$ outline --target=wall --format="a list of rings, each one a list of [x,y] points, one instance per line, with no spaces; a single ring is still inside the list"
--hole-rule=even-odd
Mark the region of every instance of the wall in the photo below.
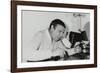
[[[10,73],[10,52],[11,54],[10,49],[10,44],[11,46],[10,41],[10,0],[2,0],[2,1],[0,0],[0,10],[1,8],[0,13],[0,73]],[[77,69],[63,70],[52,71],[48,71],[36,72],[39,73],[56,73],[54,72],[63,73],[77,73],[75,72],[82,73],[86,73],[84,72],[93,73],[99,73],[100,71],[100,65],[99,67],[100,61],[100,57],[98,57],[98,66],[97,68],[93,68],[81,69]],[[66,3],[83,4],[94,5],[98,5],[98,13],[100,13],[100,6],[99,2],[100,4],[99,0],[39,0],[38,1],[53,2]],[[98,46],[98,56],[100,55],[100,52],[99,54],[100,50],[100,46]],[[98,32],[100,31],[100,25],[98,25]],[[100,20],[100,14],[98,14],[98,20],[99,18]],[[100,37],[100,34],[98,33],[98,37]],[[100,24],[99,19],[98,21],[98,24]],[[100,38],[97,39],[100,40]],[[100,43],[100,41],[97,42]],[[37,1],[37,0],[33,0],[36,1]]]

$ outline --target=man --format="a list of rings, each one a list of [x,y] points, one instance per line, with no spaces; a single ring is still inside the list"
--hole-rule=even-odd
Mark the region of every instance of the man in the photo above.
[[[65,22],[63,22],[59,19],[56,19],[52,21],[48,29],[38,32],[34,37],[32,47],[33,51],[32,56],[28,61],[45,61],[54,59],[57,60],[61,58],[59,57],[63,58],[65,53],[65,51],[69,51],[65,49],[67,48],[62,44],[62,39],[64,38],[64,34],[66,27],[67,26],[63,23]],[[71,51],[73,51],[72,49]]]

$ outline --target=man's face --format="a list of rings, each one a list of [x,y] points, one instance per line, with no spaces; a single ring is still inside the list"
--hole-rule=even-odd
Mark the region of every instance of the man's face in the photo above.
[[[52,27],[52,39],[56,41],[60,40],[63,36],[65,31],[65,28],[61,25],[57,25],[54,30],[54,27]]]

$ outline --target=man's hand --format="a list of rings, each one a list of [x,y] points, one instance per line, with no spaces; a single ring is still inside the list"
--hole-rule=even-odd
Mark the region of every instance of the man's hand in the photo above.
[[[78,46],[74,48],[74,52],[76,53],[80,53],[82,51],[81,47]]]

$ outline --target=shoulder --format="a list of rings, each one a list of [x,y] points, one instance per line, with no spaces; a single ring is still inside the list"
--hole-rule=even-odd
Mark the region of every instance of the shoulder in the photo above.
[[[43,31],[38,31],[35,35],[34,33],[34,37],[39,38],[40,36],[40,38],[46,35],[46,30],[41,30]]]

